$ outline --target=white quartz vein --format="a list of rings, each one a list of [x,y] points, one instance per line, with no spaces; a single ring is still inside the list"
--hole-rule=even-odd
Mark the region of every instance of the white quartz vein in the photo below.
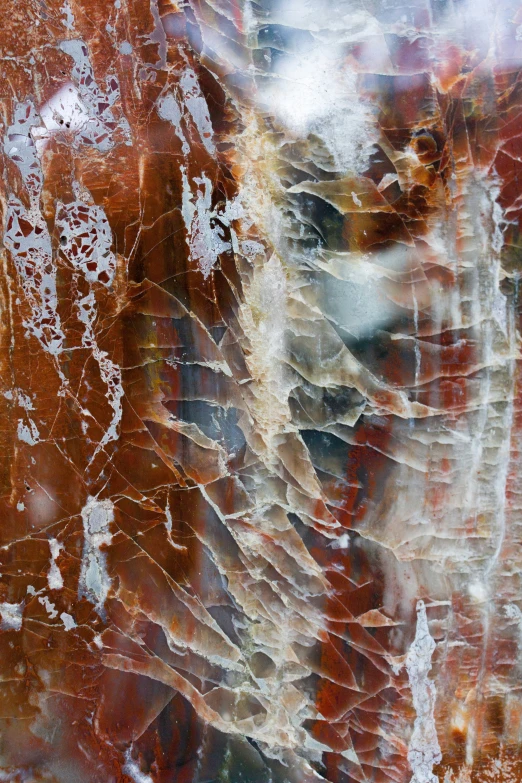
[[[433,766],[441,760],[441,752],[436,730],[434,714],[436,695],[435,684],[428,677],[436,644],[430,634],[424,601],[418,601],[417,606],[417,622],[415,638],[407,654],[406,664],[416,716],[408,751],[408,760],[413,772],[411,783],[436,783],[437,779],[433,772]]]

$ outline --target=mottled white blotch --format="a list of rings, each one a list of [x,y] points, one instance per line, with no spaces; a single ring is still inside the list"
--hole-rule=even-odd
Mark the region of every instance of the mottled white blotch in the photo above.
[[[415,638],[407,654],[406,664],[416,717],[408,751],[408,758],[413,774],[410,783],[436,783],[438,779],[433,772],[433,766],[441,760],[441,752],[436,731],[434,712],[436,692],[434,683],[429,679],[428,674],[431,669],[431,661],[436,645],[430,634],[424,601],[417,601],[417,622]]]
[[[201,140],[207,151],[211,154],[215,154],[215,148],[213,140],[213,130],[206,101],[201,93],[196,76],[192,70],[187,69],[183,74],[180,80],[180,86],[182,91],[184,102],[200,135]]]
[[[122,399],[124,395],[122,384],[122,376],[120,367],[109,358],[107,352],[101,350],[97,343],[94,331],[94,324],[96,317],[96,302],[94,294],[91,290],[87,295],[82,298],[77,304],[79,319],[85,326],[85,331],[82,337],[82,346],[91,349],[94,358],[98,364],[101,378],[107,386],[107,399],[113,411],[113,415],[110,423],[95,451],[94,456],[110,442],[118,440],[119,434],[119,427],[122,416]]]
[[[71,72],[71,76],[78,89],[78,101],[82,106],[81,114],[88,118],[79,130],[76,139],[77,144],[85,143],[96,146],[102,153],[114,147],[113,128],[116,121],[111,107],[120,99],[119,83],[115,74],[109,74],[106,78],[106,91],[101,90],[96,81],[93,69],[89,58],[88,49],[84,41],[71,39],[60,42],[60,49],[71,57],[74,62]],[[117,124],[126,138],[126,143],[130,143],[130,128],[126,118],[122,117]]]
[[[141,771],[136,761],[133,760],[131,756],[131,751],[129,747],[125,755],[126,761],[122,771],[131,778],[136,783],[153,783],[152,778]]]
[[[75,21],[74,16],[71,9],[68,1],[67,0],[61,8],[62,17],[62,21],[65,27],[69,30],[73,30],[75,25]]]
[[[25,424],[22,419],[18,419],[17,435],[19,440],[29,445],[34,446],[39,440],[39,432],[34,422],[30,419],[28,419],[29,425]]]
[[[100,282],[107,286],[112,283],[116,268],[116,258],[111,249],[113,239],[111,230],[105,213],[102,207],[77,200],[66,205],[59,202],[57,208],[56,224],[60,233],[61,250],[71,265],[82,272],[89,283],[96,283]],[[72,184],[78,194],[79,190],[78,182]]]
[[[41,212],[40,201],[43,179],[38,152],[34,138],[35,128],[40,125],[40,119],[31,101],[16,105],[13,124],[8,128],[4,141],[4,151],[19,169],[29,197],[29,210],[13,193],[9,196],[6,213],[6,228],[4,236],[4,244],[11,252],[26,299],[31,309],[31,315],[24,323],[24,327],[35,336],[44,350],[56,357],[62,352],[64,338],[57,309],[56,269],[53,263],[51,241],[46,222]],[[22,229],[22,223],[29,224],[30,230]]]
[[[320,43],[302,50],[284,53],[278,58],[272,78],[265,80],[259,94],[290,131],[304,138],[311,132],[319,138],[332,157],[334,166],[339,170],[358,172],[363,170],[374,148],[374,142],[370,110],[359,97],[357,89],[357,74],[343,63],[343,47],[336,44],[327,47]],[[349,37],[352,23],[357,26],[356,15],[346,19],[347,25],[345,36]]]
[[[0,603],[0,615],[1,619],[0,626],[1,630],[14,630],[19,631],[22,626],[22,621],[23,603],[12,604],[7,602]]]
[[[182,215],[187,231],[187,244],[189,245],[191,258],[198,263],[200,270],[206,279],[209,275],[221,253],[237,248],[237,238],[234,243],[235,234],[231,231],[233,239],[232,243],[225,240],[223,226],[230,227],[231,221],[242,218],[244,214],[243,206],[237,201],[227,203],[223,209],[212,209],[212,182],[203,174],[201,178],[193,178],[193,182],[196,186],[196,193],[194,194],[188,179],[185,167],[181,166],[182,180]]]
[[[168,94],[161,97],[157,104],[159,116],[173,125],[176,134],[182,143],[182,150],[184,155],[188,155],[190,148],[187,142],[181,126],[182,111],[174,94]]]
[[[101,284],[108,287],[112,284],[116,269],[116,258],[111,249],[113,239],[111,230],[103,208],[94,204],[90,193],[74,180],[73,187],[77,200],[69,204],[58,204],[56,222],[60,232],[60,240],[62,252],[75,270],[82,273],[90,285]],[[94,327],[97,316],[95,291],[91,290],[76,302],[79,319],[85,328],[82,338],[83,347],[90,349],[100,369],[100,375],[107,388],[107,399],[114,412],[109,426],[97,447],[94,456],[110,442],[118,439],[122,410],[121,402],[123,395],[121,370],[97,344]]]
[[[167,531],[169,535],[169,538],[172,532],[172,516],[170,510],[170,505],[168,499],[167,502],[165,512],[166,520],[165,524]]]
[[[49,543],[51,555],[51,562],[49,571],[47,577],[49,588],[52,590],[58,590],[63,588],[63,579],[59,568],[56,561],[63,546],[54,538],[49,540]]]
[[[53,619],[58,615],[58,613],[55,607],[55,604],[51,602],[47,596],[39,596],[38,601],[46,610],[50,618]]]
[[[64,625],[66,631],[72,630],[72,629],[77,627],[76,623],[70,614],[62,612],[60,618]]]
[[[80,598],[85,597],[95,605],[98,611],[102,610],[111,584],[106,565],[106,556],[100,547],[110,544],[112,537],[110,530],[110,526],[113,520],[113,505],[110,500],[100,501],[94,498],[90,498],[82,511],[82,516],[84,535],[84,541],[78,593]]]

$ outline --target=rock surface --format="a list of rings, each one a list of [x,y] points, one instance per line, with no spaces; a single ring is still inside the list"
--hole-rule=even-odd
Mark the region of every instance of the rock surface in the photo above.
[[[522,431],[519,280],[522,267],[522,7],[511,0],[34,0],[3,0],[0,37],[1,213],[3,236],[0,258],[0,781],[37,783],[514,783],[522,779]]]

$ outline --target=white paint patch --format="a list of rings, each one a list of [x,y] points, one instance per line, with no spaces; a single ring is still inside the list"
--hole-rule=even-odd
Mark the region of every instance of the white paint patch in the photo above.
[[[14,630],[19,631],[22,626],[23,602],[15,604],[5,602],[0,604],[0,615],[1,619],[0,626],[1,630]]]
[[[54,538],[49,540],[49,543],[51,555],[51,565],[47,577],[48,585],[51,590],[58,590],[63,588],[63,578],[56,561],[63,546]]]
[[[110,526],[114,518],[113,511],[113,503],[109,500],[99,501],[94,498],[90,498],[82,511],[82,515],[84,534],[84,542],[78,593],[79,597],[85,597],[94,604],[99,612],[102,610],[111,585],[106,565],[106,554],[100,549],[104,545],[110,545],[112,538],[110,531]]]
[[[408,751],[408,760],[413,772],[411,783],[439,783],[433,772],[433,766],[441,760],[441,752],[436,731],[434,712],[436,692],[434,683],[429,679],[428,674],[431,669],[431,661],[436,645],[430,634],[424,601],[418,601],[416,635],[406,657],[406,665],[416,716]]]

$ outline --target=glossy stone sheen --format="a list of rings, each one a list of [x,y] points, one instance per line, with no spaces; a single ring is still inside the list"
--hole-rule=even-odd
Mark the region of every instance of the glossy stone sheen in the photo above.
[[[508,0],[3,0],[0,39],[2,270],[0,289],[0,780],[10,783],[477,783],[516,783],[522,779],[522,444],[519,281],[522,259],[522,6]]]

